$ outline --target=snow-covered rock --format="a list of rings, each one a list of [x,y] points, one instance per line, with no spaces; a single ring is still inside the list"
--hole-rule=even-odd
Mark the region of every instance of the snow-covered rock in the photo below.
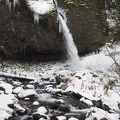
[[[66,117],[64,116],[57,116],[57,119],[60,120],[66,120]]]
[[[18,81],[14,81],[13,84],[14,85],[18,86],[22,85],[22,83]]]
[[[91,102],[90,100],[83,98],[85,97],[82,98],[79,100],[85,103],[89,106],[93,106],[92,100]]]
[[[13,92],[14,94],[18,94],[24,89],[22,87],[18,87],[14,89]]]
[[[39,103],[40,102],[37,101],[33,102],[33,105],[39,105]]]
[[[22,90],[18,95],[19,98],[32,97],[37,97],[38,94],[37,94],[35,90],[29,89],[25,89],[27,90]]]
[[[92,107],[91,109],[90,107],[90,109],[86,115],[86,119],[84,120],[96,120],[94,119],[99,120],[119,120],[119,114],[115,113],[108,113],[108,112],[103,110],[99,108]]]
[[[45,114],[49,113],[48,112],[48,110],[43,106],[42,106],[38,108],[37,111],[37,112]]]
[[[79,120],[77,118],[73,117],[72,117],[67,120]]]
[[[8,105],[10,104],[14,104],[14,99],[15,99],[14,95],[10,94],[6,95],[7,94],[0,94],[0,120],[4,120],[6,117],[6,119],[11,116],[12,116],[13,110],[14,109],[9,108]]]
[[[13,87],[11,84],[7,83],[1,83],[0,86],[2,88],[4,88],[6,94],[7,93],[12,93]]]
[[[29,84],[25,86],[29,89],[34,89],[35,88],[34,85]]]
[[[23,99],[26,101],[29,101],[31,99],[27,97]]]

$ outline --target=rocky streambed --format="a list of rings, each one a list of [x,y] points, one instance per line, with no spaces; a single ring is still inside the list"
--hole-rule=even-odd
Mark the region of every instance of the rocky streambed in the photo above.
[[[37,120],[37,119],[41,118],[37,116],[41,115],[36,113],[41,107],[41,111],[40,112],[45,115],[42,116],[43,118],[47,116],[52,120],[56,120],[60,118],[56,118],[62,116],[66,117],[66,119],[73,117],[77,119],[81,119],[84,120],[85,118],[85,116],[84,111],[80,113],[79,110],[86,109],[90,107],[88,105],[84,103],[79,101],[80,97],[80,96],[72,92],[64,92],[61,90],[56,88],[56,84],[55,81],[50,82],[49,79],[48,80],[44,80],[40,83],[32,82],[27,81],[21,82],[21,86],[23,85],[23,87],[18,87],[16,84],[16,86],[12,83],[14,83],[13,80],[9,81],[10,85],[11,84],[15,86],[15,89],[14,88],[13,92],[18,98],[20,106],[24,108],[25,110],[26,111],[19,110],[11,117],[7,120],[33,120],[33,119]],[[24,92],[22,93],[22,91],[20,96],[19,91],[23,90],[24,88]],[[37,93],[37,97],[36,95],[35,93]],[[27,93],[25,93],[26,90]],[[34,91],[36,92],[33,92]],[[35,114],[37,115],[34,115]]]
[[[73,72],[65,69],[69,69],[69,65],[64,62],[58,63],[52,62],[54,63],[28,64],[29,63],[22,64],[16,63],[18,64],[13,64],[7,63],[7,66],[4,62],[4,69],[2,65],[0,75],[7,75],[7,77],[0,77],[0,114],[1,112],[0,119],[2,120],[6,119],[7,120],[95,120],[93,119],[100,120],[119,120],[119,112],[120,114],[119,104],[120,96],[116,93],[119,92],[119,87],[114,87],[115,91],[113,89],[109,89],[106,93],[105,85],[110,82],[99,73],[87,70],[81,71],[75,71]],[[10,75],[14,78],[9,78]],[[17,79],[17,77],[20,78],[21,79]]]

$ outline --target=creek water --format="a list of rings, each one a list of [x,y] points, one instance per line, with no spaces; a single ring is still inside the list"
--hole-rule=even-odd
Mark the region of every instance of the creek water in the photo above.
[[[32,99],[25,101],[27,100],[19,99],[19,102],[22,107],[27,109],[27,113],[24,115],[19,115],[11,117],[7,120],[33,120],[32,115],[33,113],[37,111],[37,108],[41,106],[45,106],[49,111],[48,116],[52,119],[50,120],[54,120],[53,117],[54,116],[66,116],[67,119],[70,119],[68,118],[73,117],[84,120],[85,118],[85,114],[80,113],[79,110],[89,108],[87,105],[79,101],[79,97],[75,95],[75,94],[71,92],[72,93],[62,93],[61,91],[57,91],[53,93],[47,92],[45,89],[45,88],[47,85],[51,85],[55,87],[53,88],[56,88],[56,84],[55,82],[51,82],[48,80],[43,80],[43,82],[41,84],[37,83],[32,84],[35,86],[35,90],[38,94],[38,98],[30,98]],[[37,101],[41,104],[37,105],[33,105],[34,100],[35,101]],[[22,85],[27,85],[28,83],[28,81],[23,81]],[[8,82],[12,84],[10,81]]]

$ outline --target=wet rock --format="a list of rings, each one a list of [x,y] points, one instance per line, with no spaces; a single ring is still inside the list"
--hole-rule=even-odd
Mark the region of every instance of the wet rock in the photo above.
[[[5,87],[4,89],[1,85],[0,87],[0,91],[6,92],[5,91]]]
[[[51,118],[51,120],[58,120],[58,119],[54,114]]]
[[[49,107],[51,108],[49,109],[58,109],[59,108],[59,104],[55,103],[51,103]]]
[[[111,109],[108,105],[104,104],[102,105],[102,109],[104,109],[106,111],[110,111]]]
[[[51,93],[53,94],[57,94],[55,95],[60,94],[62,95],[63,93],[64,92],[60,89],[52,89]]]
[[[46,120],[50,120],[50,118],[46,115],[42,113],[36,112],[34,113],[33,114],[33,120],[40,120],[38,119],[42,118]]]
[[[120,110],[120,103],[118,103],[118,107]]]
[[[59,108],[60,111],[65,112],[70,112],[70,108],[68,106],[64,105],[60,105]]]
[[[33,118],[29,116],[24,119],[25,120],[33,120]]]
[[[102,108],[103,104],[102,106],[102,101],[101,100],[97,101],[93,100],[92,101],[94,105],[95,106],[101,108]]]
[[[73,96],[78,100],[80,100],[83,96],[77,93],[73,92],[71,92],[72,96]]]
[[[25,115],[27,112],[27,110],[19,105],[17,104],[15,104],[14,107],[15,110],[18,115]]]

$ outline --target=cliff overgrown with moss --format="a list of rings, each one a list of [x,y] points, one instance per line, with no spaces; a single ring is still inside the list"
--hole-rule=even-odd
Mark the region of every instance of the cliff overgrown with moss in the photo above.
[[[20,0],[19,4],[17,4],[15,8],[11,6],[11,12],[8,6],[5,2],[4,0],[0,3],[0,46],[4,46],[5,50],[1,50],[4,54],[8,53],[8,57],[10,53],[10,55],[16,58],[20,56],[25,56],[23,57],[34,55],[40,56],[41,55],[60,55],[64,54],[66,50],[62,36],[59,32],[58,28],[57,17],[56,11],[51,12],[50,14],[46,14],[43,18],[39,20],[39,24],[34,24],[33,13],[29,8],[24,0]],[[84,54],[88,53],[97,49],[106,42],[106,22],[105,1],[103,0],[97,0],[99,1],[93,0],[59,0],[58,2],[58,6],[64,8],[66,12],[67,16],[67,24],[73,36],[74,40],[79,52],[79,54]]]

